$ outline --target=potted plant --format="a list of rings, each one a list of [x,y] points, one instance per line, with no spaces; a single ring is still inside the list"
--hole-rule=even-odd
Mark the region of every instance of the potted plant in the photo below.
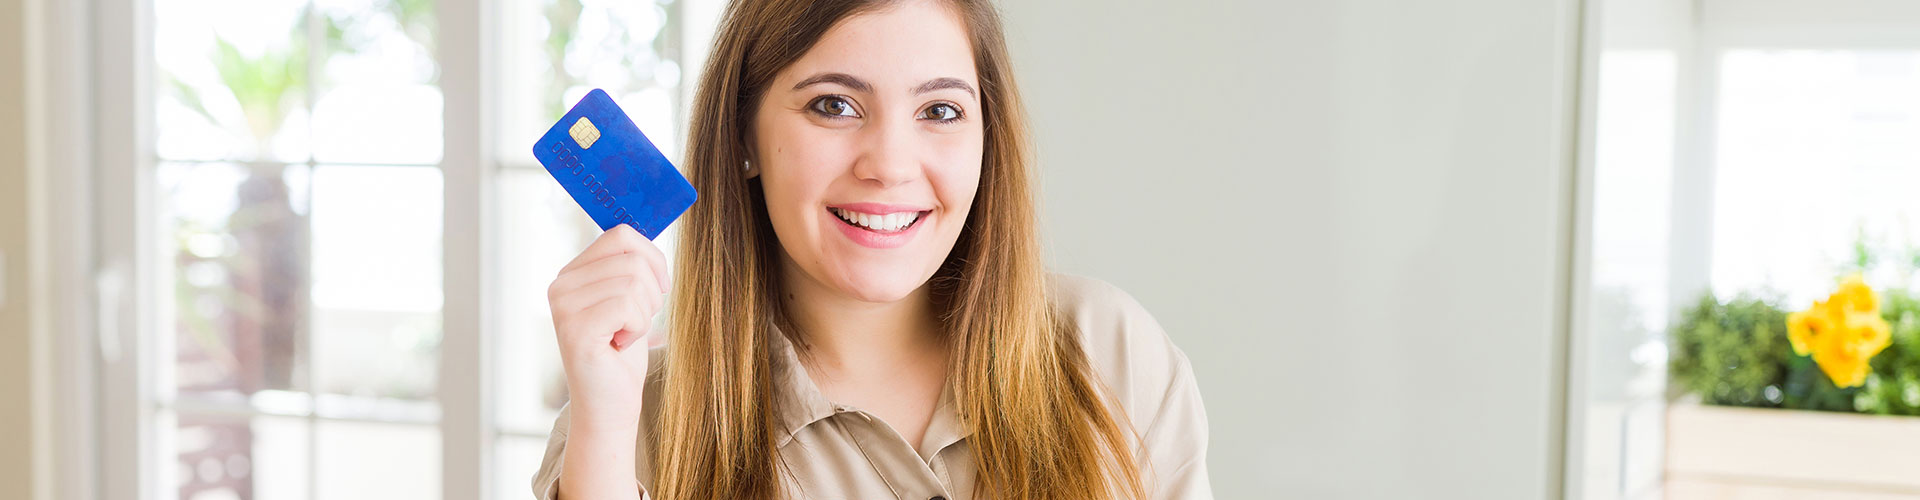
[[[1667,498],[1835,498],[1920,499],[1920,298],[1903,289],[1874,292],[1858,274],[1844,278],[1833,294],[1802,309],[1784,310],[1776,300],[1748,294],[1724,302],[1710,295],[1685,312],[1672,332],[1671,388],[1680,403],[1669,406],[1667,436]]]

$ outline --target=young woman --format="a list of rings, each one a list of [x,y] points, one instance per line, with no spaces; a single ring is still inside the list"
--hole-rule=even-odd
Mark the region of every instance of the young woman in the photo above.
[[[1104,282],[1046,274],[1038,244],[1026,129],[997,15],[988,0],[737,0],[728,8],[696,96],[685,166],[701,198],[682,219],[679,255],[672,272],[654,244],[625,226],[606,232],[561,270],[548,292],[571,400],[557,421],[533,490],[542,498],[599,499],[1079,499],[1208,498],[1205,415],[1187,360],[1135,300]],[[670,309],[664,331],[652,331],[652,318],[665,304]]]

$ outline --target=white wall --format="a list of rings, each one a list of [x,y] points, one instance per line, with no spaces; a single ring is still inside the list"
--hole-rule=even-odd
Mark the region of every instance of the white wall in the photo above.
[[[31,342],[27,298],[24,293],[28,283],[25,264],[27,224],[26,204],[27,170],[25,102],[27,98],[25,70],[27,66],[24,27],[26,3],[19,0],[0,0],[0,36],[6,37],[0,44],[0,94],[0,367],[5,367],[0,373],[0,497],[23,498],[31,494],[35,477],[30,473],[33,456],[29,438],[33,432],[29,349]]]
[[[1212,421],[1210,465],[1219,498],[1543,498],[1559,495],[1564,321],[1579,17],[1575,0],[1154,1],[1003,1],[1023,93],[1037,122],[1048,240],[1057,270],[1103,278],[1129,290],[1154,312],[1194,362]]]
[[[45,275],[41,265],[46,257],[36,237],[46,235],[45,214],[35,212],[43,201],[34,188],[44,186],[45,169],[37,157],[41,152],[36,141],[45,137],[34,129],[44,111],[35,101],[44,95],[33,80],[42,64],[36,53],[42,32],[33,25],[44,6],[37,0],[0,0],[0,499],[50,499],[49,440],[44,437],[50,428],[48,345],[52,337],[46,326]]]

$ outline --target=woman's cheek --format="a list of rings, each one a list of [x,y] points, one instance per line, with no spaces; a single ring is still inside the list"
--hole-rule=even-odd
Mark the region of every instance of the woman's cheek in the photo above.
[[[833,151],[839,147],[832,143],[830,138],[821,138],[810,140],[806,137],[792,137],[792,143],[774,145],[774,150],[779,152],[779,162],[763,174],[779,185],[766,187],[781,190],[783,200],[796,205],[809,204],[825,201],[819,199],[830,185],[838,167],[846,165],[847,161]],[[812,207],[792,207],[807,209]]]
[[[971,202],[977,193],[983,171],[983,154],[981,146],[977,140],[969,144],[962,144],[948,155],[951,160],[942,162],[942,167],[936,169],[931,174],[935,180],[934,188],[942,203],[950,208],[971,206]]]
[[[942,232],[957,232],[962,226],[977,194],[981,170],[976,162],[975,166],[958,165],[953,168],[938,169],[930,175],[934,191],[949,223],[944,225]]]

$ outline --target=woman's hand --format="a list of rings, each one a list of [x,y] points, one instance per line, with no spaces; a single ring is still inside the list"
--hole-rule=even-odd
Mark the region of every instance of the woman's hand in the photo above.
[[[570,396],[569,411],[570,436],[563,459],[566,466],[558,485],[562,498],[637,499],[642,496],[635,483],[636,441],[649,360],[648,347],[659,343],[651,332],[652,320],[662,304],[669,284],[665,257],[652,242],[625,224],[606,231],[560,271],[547,292]]]
[[[648,346],[659,344],[657,335],[651,335],[652,320],[662,306],[669,283],[665,257],[652,242],[627,225],[619,225],[602,234],[561,270],[548,289],[548,298],[569,391],[573,432],[621,429],[632,431],[641,414],[641,398],[648,368]]]

